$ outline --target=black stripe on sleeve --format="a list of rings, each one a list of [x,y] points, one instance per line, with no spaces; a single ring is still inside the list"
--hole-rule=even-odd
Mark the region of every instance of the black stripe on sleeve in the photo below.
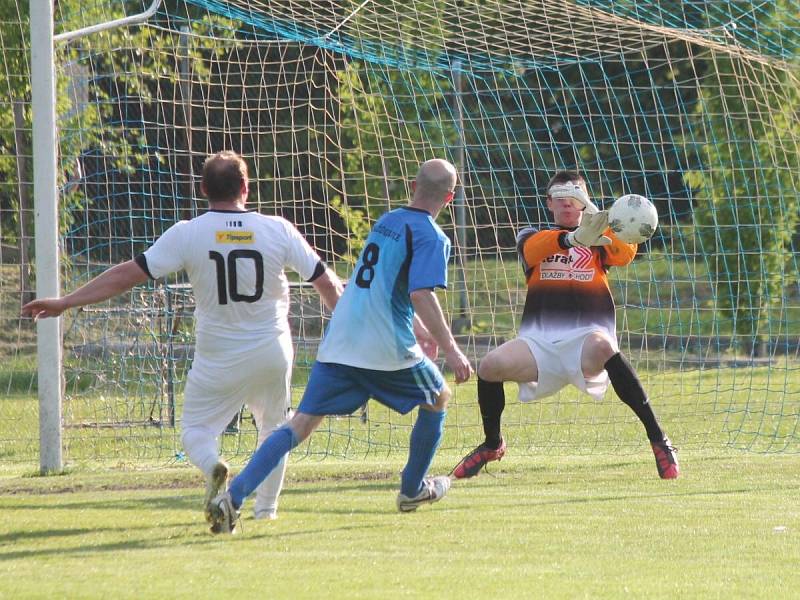
[[[327,267],[324,261],[320,260],[317,264],[313,273],[311,277],[306,281],[310,283],[314,281],[324,274],[327,269]]]
[[[156,279],[151,273],[148,267],[147,261],[145,256],[143,253],[138,255],[134,258],[134,262],[144,271],[149,278],[154,280]]]

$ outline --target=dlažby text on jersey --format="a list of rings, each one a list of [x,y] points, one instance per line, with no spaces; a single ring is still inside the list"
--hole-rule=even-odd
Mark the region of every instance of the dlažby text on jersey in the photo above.
[[[568,337],[570,331],[590,327],[602,329],[616,341],[615,306],[608,283],[607,272],[610,266],[623,266],[629,264],[636,254],[637,245],[620,242],[608,229],[605,233],[613,240],[611,245],[585,248],[581,247],[569,247],[564,241],[564,229],[537,230],[529,229],[518,241],[518,250],[524,265],[527,285],[526,298],[519,335],[531,335],[544,340],[554,342]]]

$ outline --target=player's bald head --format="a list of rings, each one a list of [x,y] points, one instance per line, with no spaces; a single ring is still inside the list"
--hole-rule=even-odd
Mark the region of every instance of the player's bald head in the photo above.
[[[203,164],[202,181],[202,189],[210,202],[227,202],[237,200],[242,194],[242,185],[247,183],[248,177],[248,170],[246,162],[236,153],[231,151],[223,151],[208,157]]]
[[[422,163],[415,180],[415,199],[427,202],[444,204],[455,190],[457,175],[455,167],[447,161],[442,159],[432,159]]]

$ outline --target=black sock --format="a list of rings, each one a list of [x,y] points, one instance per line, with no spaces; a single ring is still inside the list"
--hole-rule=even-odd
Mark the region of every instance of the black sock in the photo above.
[[[501,443],[501,435],[500,430],[501,416],[505,406],[505,398],[503,382],[490,382],[478,377],[478,401],[480,409],[484,432],[486,437],[485,444],[490,448],[495,449],[499,447]]]
[[[650,405],[645,391],[633,367],[621,353],[617,353],[608,360],[604,366],[609,375],[612,386],[621,400],[631,408],[645,427],[648,438],[651,442],[658,442],[663,440],[665,436]]]

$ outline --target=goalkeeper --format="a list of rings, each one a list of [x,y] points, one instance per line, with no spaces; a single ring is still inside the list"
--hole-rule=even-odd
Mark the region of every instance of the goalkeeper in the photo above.
[[[518,337],[489,352],[480,363],[478,370],[478,400],[486,440],[461,460],[452,473],[455,478],[468,478],[476,475],[488,462],[501,459],[507,447],[501,435],[501,416],[505,406],[504,381],[519,382],[519,401],[528,402],[554,394],[569,383],[598,400],[602,398],[610,382],[620,399],[632,409],[644,426],[654,454],[659,476],[664,479],[678,478],[679,470],[675,449],[659,424],[637,373],[619,350],[616,334],[615,309],[606,274],[610,266],[625,266],[633,260],[638,246],[620,242],[609,229],[607,212],[598,210],[588,196],[585,180],[577,172],[561,171],[547,185],[547,207],[553,215],[555,227],[547,230],[524,229],[517,235],[517,248],[523,264],[528,290]]]

